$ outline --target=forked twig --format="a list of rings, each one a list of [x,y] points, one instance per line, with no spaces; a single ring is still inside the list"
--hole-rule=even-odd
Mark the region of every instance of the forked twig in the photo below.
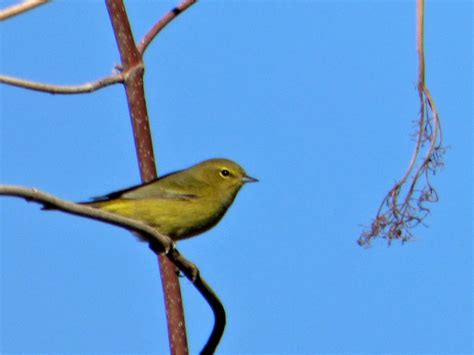
[[[213,311],[215,321],[213,328],[206,344],[200,353],[204,355],[213,354],[215,353],[223,335],[226,324],[226,314],[223,305],[218,297],[212,289],[200,275],[196,266],[188,261],[175,249],[172,249],[167,255],[169,259],[173,262],[194,285],[208,303]]]
[[[113,84],[122,83],[127,79],[124,75],[119,73],[114,75],[108,76],[98,80],[78,85],[59,85],[44,83],[22,79],[5,75],[0,75],[0,83],[6,84],[36,91],[54,94],[78,94],[89,93]],[[180,14],[198,1],[196,0],[184,0],[160,19],[147,33],[137,47],[138,54],[142,55],[148,46],[158,34],[165,27]],[[20,14],[40,5],[48,2],[50,0],[32,0],[15,5],[0,11],[0,20],[5,19]],[[139,68],[143,69],[143,65],[141,62]],[[136,66],[130,70],[137,70]]]

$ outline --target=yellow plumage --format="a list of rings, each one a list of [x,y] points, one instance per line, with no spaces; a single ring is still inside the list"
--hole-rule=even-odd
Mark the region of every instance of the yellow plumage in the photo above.
[[[210,159],[184,170],[169,174],[149,183],[118,191],[84,204],[120,215],[141,221],[155,228],[160,232],[174,240],[179,240],[191,237],[206,231],[216,225],[223,216],[234,200],[241,187],[247,182],[254,182],[258,180],[247,176],[243,168],[236,163],[226,159]]]

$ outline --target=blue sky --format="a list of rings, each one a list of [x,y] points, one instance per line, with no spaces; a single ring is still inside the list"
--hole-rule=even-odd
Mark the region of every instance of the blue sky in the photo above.
[[[472,127],[472,3],[468,1],[428,1],[426,7],[426,45],[427,82],[440,110],[446,147],[445,168],[432,180],[441,198],[427,221],[429,228],[416,228],[416,240],[404,245],[375,242],[371,249],[362,249],[355,243],[364,226],[371,221],[384,194],[402,174],[412,153],[414,122],[418,112],[416,87],[415,3],[407,1],[202,1],[176,19],[146,51],[146,92],[159,174],[181,169],[211,157],[230,157],[261,181],[245,187],[219,226],[197,238],[179,243],[180,250],[196,264],[225,304],[229,322],[218,353],[472,353]],[[64,214],[41,211],[37,205],[13,198],[0,198],[0,268],[1,326],[0,349],[2,353],[89,353],[168,352],[161,286],[155,256],[125,230]],[[87,96],[53,96],[0,85],[0,183],[31,186],[77,202],[140,182],[123,87],[110,87]],[[108,75],[120,60],[103,1],[58,1],[1,24],[0,73],[59,84],[78,84]],[[213,322],[208,307],[186,280],[182,282],[190,348],[194,353],[202,349]],[[174,2],[130,1],[127,5],[135,36],[140,39],[155,20],[173,6]]]

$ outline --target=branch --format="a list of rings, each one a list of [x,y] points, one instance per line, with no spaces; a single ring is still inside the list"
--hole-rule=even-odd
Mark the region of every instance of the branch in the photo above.
[[[4,20],[18,15],[33,9],[48,2],[48,0],[27,0],[22,3],[14,5],[13,5],[2,10],[0,10],[0,20]]]
[[[157,177],[153,147],[144,90],[143,77],[144,69],[129,78],[124,82],[133,131],[137,157],[142,181],[147,182]],[[175,266],[166,258],[159,255],[158,260],[164,297],[168,330],[168,336],[171,354],[189,354],[187,341],[184,311],[181,294],[179,279],[175,271]],[[132,66],[143,64],[143,56],[138,50],[135,43],[123,0],[105,0],[120,55],[122,65],[125,70]]]
[[[212,309],[215,316],[215,321],[213,330],[201,354],[210,354],[214,353],[221,339],[225,327],[226,319],[225,311],[223,306],[219,299],[212,289],[200,275],[198,268],[191,262],[182,256],[176,248],[173,241],[168,237],[161,234],[153,228],[139,221],[121,216],[95,208],[66,201],[49,194],[36,189],[10,185],[0,185],[0,195],[18,197],[23,198],[27,201],[31,201],[42,204],[48,208],[53,208],[67,213],[84,217],[104,222],[124,228],[128,230],[139,234],[140,239],[148,242],[150,247],[157,255],[161,255],[165,254],[192,283],[206,300]]]
[[[89,93],[110,85],[125,81],[122,74],[118,74],[103,78],[96,81],[74,86],[70,86],[56,85],[36,82],[12,77],[3,75],[0,75],[0,83],[2,83],[31,90],[55,94],[76,94]]]
[[[444,164],[442,159],[446,149],[442,145],[442,135],[438,112],[433,99],[425,83],[424,29],[424,0],[417,0],[417,42],[418,64],[418,82],[417,87],[420,105],[415,147],[407,169],[403,176],[386,195],[381,203],[371,227],[363,232],[358,240],[359,245],[369,246],[372,240],[378,237],[386,238],[389,244],[394,240],[399,240],[403,243],[413,238],[412,229],[422,223],[431,212],[426,203],[438,202],[438,196],[436,191],[430,183],[430,176],[435,174]],[[426,153],[422,156],[424,149]]]
[[[220,300],[209,285],[200,276],[198,269],[192,264],[179,254],[180,253],[174,248],[167,256],[183,273],[193,284],[209,304],[214,314],[215,320],[213,329],[209,338],[205,346],[201,352],[201,354],[215,354],[217,347],[220,342],[224,332],[226,323],[226,315],[225,310]]]
[[[148,46],[161,30],[184,11],[198,1],[196,0],[184,0],[170,11],[157,22],[148,32],[141,41],[137,48],[138,48],[139,53],[143,55]]]
[[[88,206],[66,201],[44,192],[42,192],[34,188],[27,188],[19,186],[9,185],[0,185],[0,195],[11,196],[23,198],[28,201],[32,201],[42,204],[47,208],[53,208],[68,213],[104,222],[138,232],[143,240],[158,246],[155,252],[168,253],[173,247],[173,243],[170,238],[162,235],[153,228],[143,223],[136,220],[124,217],[105,211]]]
[[[119,83],[123,83],[126,79],[129,76],[142,67],[143,66],[137,66],[126,72],[113,75],[91,82],[79,85],[67,86],[42,83],[16,78],[4,75],[0,75],[0,83],[6,84],[36,91],[44,92],[52,94],[78,94],[89,93],[108,86]]]

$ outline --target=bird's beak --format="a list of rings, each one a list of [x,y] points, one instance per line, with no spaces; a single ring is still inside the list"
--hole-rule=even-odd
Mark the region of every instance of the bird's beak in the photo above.
[[[242,177],[242,181],[243,183],[247,183],[258,182],[259,180],[255,178],[245,175],[246,176]]]

